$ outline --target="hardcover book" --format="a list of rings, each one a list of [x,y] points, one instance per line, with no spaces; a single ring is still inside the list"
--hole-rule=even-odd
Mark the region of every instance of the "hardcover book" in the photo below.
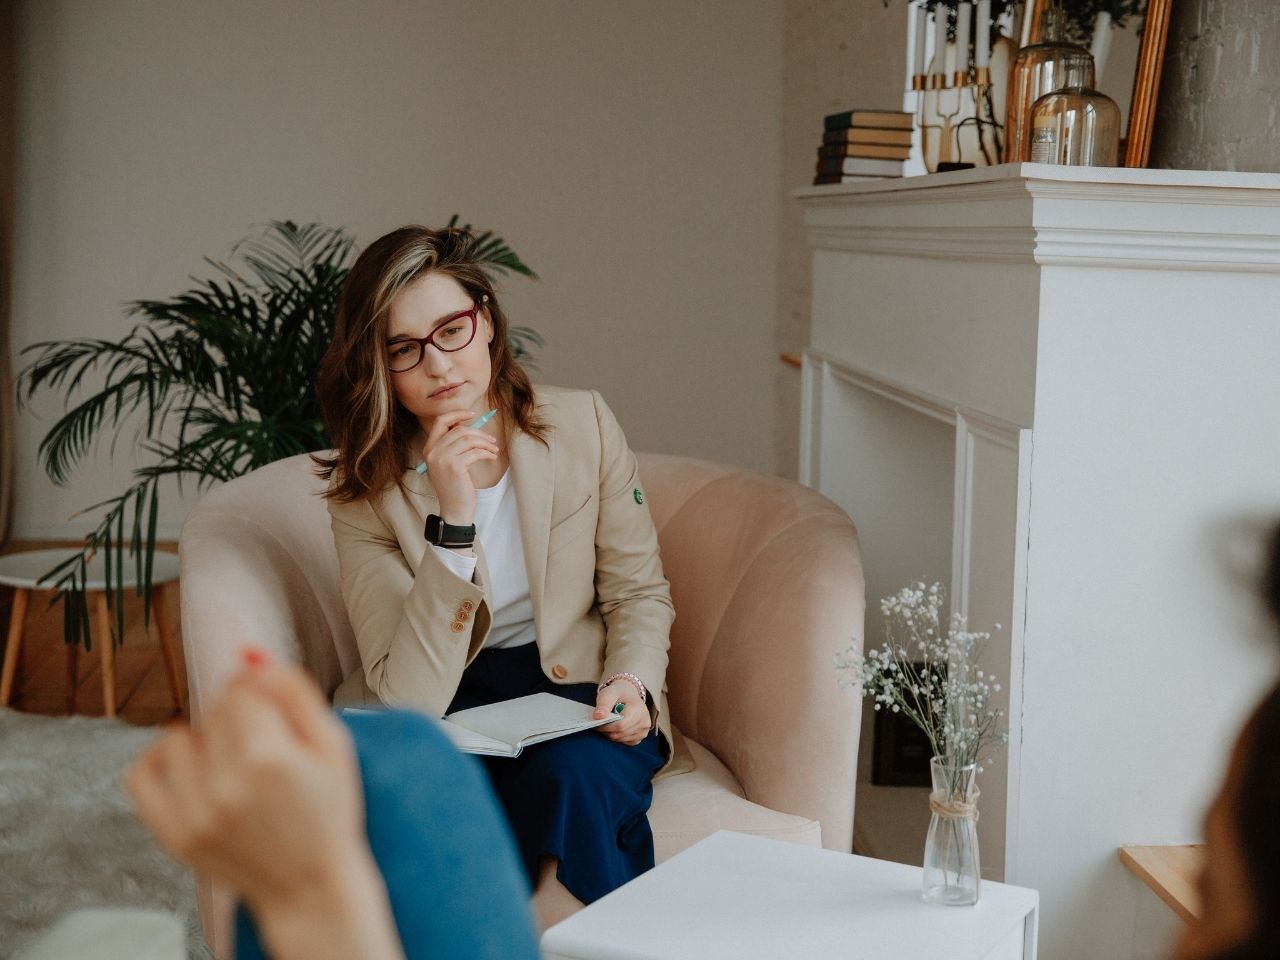
[[[914,121],[911,113],[900,111],[872,110],[852,110],[824,116],[824,129],[828,131],[852,127],[864,127],[898,129],[911,129]]]
[[[857,174],[834,174],[830,175],[819,175],[814,178],[813,185],[837,184],[842,183],[853,183],[876,180],[900,178],[902,174],[896,174],[892,176],[881,176]]]
[[[845,157],[843,158],[830,158],[819,160],[816,172],[818,176],[838,174],[859,174],[875,176],[902,176],[903,163],[898,160],[872,159],[857,157]]]
[[[848,143],[893,145],[900,146],[911,146],[913,133],[912,129],[890,130],[854,127],[828,131],[823,136],[823,144],[838,145]]]
[[[844,145],[830,145],[819,148],[818,155],[820,160],[845,157],[857,157],[898,160],[906,160],[910,155],[910,146],[894,146],[867,144],[846,144]]]

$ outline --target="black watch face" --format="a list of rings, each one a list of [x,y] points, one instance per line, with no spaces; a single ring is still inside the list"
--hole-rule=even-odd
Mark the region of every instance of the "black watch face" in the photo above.
[[[444,524],[442,518],[436,515],[432,515],[427,518],[426,529],[426,537],[428,541],[436,545],[440,545],[444,539]]]

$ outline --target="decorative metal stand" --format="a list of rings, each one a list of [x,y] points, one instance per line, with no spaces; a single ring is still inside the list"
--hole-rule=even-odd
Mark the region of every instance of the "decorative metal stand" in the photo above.
[[[921,144],[927,167],[932,137],[937,137],[937,158],[929,172],[935,172],[943,163],[971,163],[975,165],[993,165],[1001,162],[1004,126],[996,116],[991,95],[991,77],[989,67],[980,67],[973,70],[955,71],[949,84],[945,73],[915,74],[912,79],[912,90],[916,92],[916,122],[921,132]],[[977,129],[976,155],[966,157],[960,133],[968,125]]]

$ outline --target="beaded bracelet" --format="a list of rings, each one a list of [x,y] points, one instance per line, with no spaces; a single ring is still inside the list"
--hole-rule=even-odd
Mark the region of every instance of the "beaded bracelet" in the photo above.
[[[634,674],[627,672],[622,672],[611,676],[598,685],[598,691],[603,689],[612,683],[617,680],[624,680],[632,684],[638,692],[642,702],[647,702],[647,694],[646,689],[642,681]]]

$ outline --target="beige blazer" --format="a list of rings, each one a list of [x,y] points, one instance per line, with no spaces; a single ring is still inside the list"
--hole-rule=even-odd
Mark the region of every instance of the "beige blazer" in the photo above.
[[[659,558],[656,533],[638,477],[636,461],[615,418],[597,392],[541,386],[536,391],[538,413],[550,426],[547,445],[520,431],[511,440],[508,453],[517,503],[541,664],[545,675],[558,684],[595,683],[618,672],[637,674],[650,694],[651,719],[664,736],[670,761],[672,739],[665,699],[665,678],[674,610]],[[489,574],[480,542],[474,581],[466,584],[444,566],[424,539],[425,517],[440,510],[429,478],[406,469],[401,487],[355,503],[328,502],[339,560],[342,592],[360,652],[366,685],[384,705],[415,707],[441,717],[452,700],[464,670],[482,648],[490,626]]]

